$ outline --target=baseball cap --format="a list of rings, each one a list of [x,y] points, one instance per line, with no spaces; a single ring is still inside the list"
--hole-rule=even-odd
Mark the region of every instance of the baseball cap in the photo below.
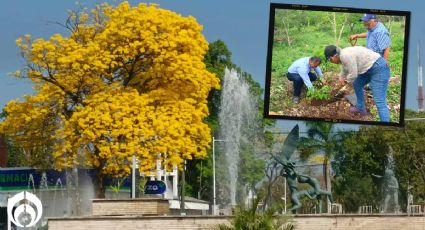
[[[364,21],[362,22],[368,21],[372,19],[376,19],[376,15],[374,14],[364,14],[364,15],[363,17],[358,20],[360,21]]]
[[[333,45],[329,45],[325,47],[324,53],[326,61],[330,59],[329,58],[335,55],[336,53],[337,55],[337,47]]]

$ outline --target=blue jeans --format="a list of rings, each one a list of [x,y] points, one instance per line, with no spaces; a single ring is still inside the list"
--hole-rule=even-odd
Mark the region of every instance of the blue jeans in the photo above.
[[[390,77],[390,70],[384,58],[380,57],[373,65],[368,71],[363,74],[358,75],[358,76],[354,82],[353,85],[357,99],[357,108],[361,110],[365,110],[365,106],[364,93],[363,89],[366,84],[368,84],[372,91],[373,96],[378,112],[381,121],[385,122],[389,122],[390,118],[389,111],[386,98],[388,85]]]
[[[300,96],[302,87],[304,84],[304,82],[300,75],[295,73],[289,73],[288,71],[287,76],[288,80],[293,81],[293,90],[294,88],[293,95],[296,96]],[[317,75],[311,72],[307,74],[309,75],[310,81],[314,81],[317,80]]]

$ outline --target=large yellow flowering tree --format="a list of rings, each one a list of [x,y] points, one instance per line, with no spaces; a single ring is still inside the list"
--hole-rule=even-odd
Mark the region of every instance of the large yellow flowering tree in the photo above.
[[[184,17],[154,5],[141,4],[132,8],[127,1],[115,6],[102,4],[87,12],[78,13],[72,12],[64,26],[71,30],[68,37],[57,34],[48,39],[33,39],[28,35],[18,39],[17,43],[27,64],[25,70],[15,73],[19,77],[29,77],[35,84],[35,95],[25,97],[23,100],[11,101],[5,108],[7,117],[0,125],[2,132],[14,136],[15,145],[27,144],[22,148],[31,148],[37,145],[49,146],[55,167],[61,169],[78,165],[92,167],[98,170],[96,187],[98,197],[105,195],[102,182],[106,174],[119,177],[129,175],[132,157],[134,153],[138,159],[140,170],[145,172],[153,170],[158,159],[170,169],[174,165],[181,165],[184,160],[206,156],[210,143],[210,128],[203,122],[208,114],[207,99],[210,89],[219,87],[219,80],[215,75],[207,71],[203,59],[209,45],[201,33],[202,28],[193,17]]]

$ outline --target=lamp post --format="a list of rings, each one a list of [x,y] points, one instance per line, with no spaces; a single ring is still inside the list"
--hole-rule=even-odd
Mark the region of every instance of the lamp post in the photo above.
[[[133,154],[132,159],[132,181],[131,198],[134,199],[135,199],[136,195],[135,191],[136,189],[136,158],[135,154]]]
[[[216,210],[216,181],[215,164],[215,142],[218,141],[224,142],[226,140],[215,139],[215,137],[213,137],[212,140],[212,144],[213,162],[213,204],[212,213],[213,215],[217,215]]]

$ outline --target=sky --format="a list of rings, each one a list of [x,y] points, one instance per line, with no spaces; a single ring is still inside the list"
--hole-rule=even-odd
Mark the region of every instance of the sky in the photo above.
[[[268,32],[270,3],[278,3],[352,7],[357,8],[411,11],[411,19],[408,60],[406,96],[406,108],[417,111],[417,54],[416,49],[417,43],[420,39],[423,55],[425,51],[425,1],[419,0],[337,0],[297,0],[291,1],[283,0],[186,0],[170,1],[152,0],[150,1],[129,1],[132,6],[142,2],[159,4],[161,8],[169,9],[185,16],[194,16],[203,27],[203,33],[207,40],[211,42],[220,39],[224,41],[232,53],[232,61],[245,71],[251,74],[256,81],[264,88],[265,81]],[[90,8],[99,3],[108,2],[113,4],[118,1],[81,0],[77,2],[73,0],[3,0],[0,12],[0,108],[3,108],[6,103],[23,95],[32,93],[32,83],[25,79],[17,79],[7,74],[23,68],[24,63],[15,44],[17,38],[26,34],[30,34],[35,38],[48,38],[56,33],[67,34],[66,30],[59,26],[54,22],[64,22],[67,16],[67,10],[76,9],[81,5]],[[299,122],[287,121],[279,121],[280,124],[294,124]],[[294,125],[285,125],[288,131]]]

